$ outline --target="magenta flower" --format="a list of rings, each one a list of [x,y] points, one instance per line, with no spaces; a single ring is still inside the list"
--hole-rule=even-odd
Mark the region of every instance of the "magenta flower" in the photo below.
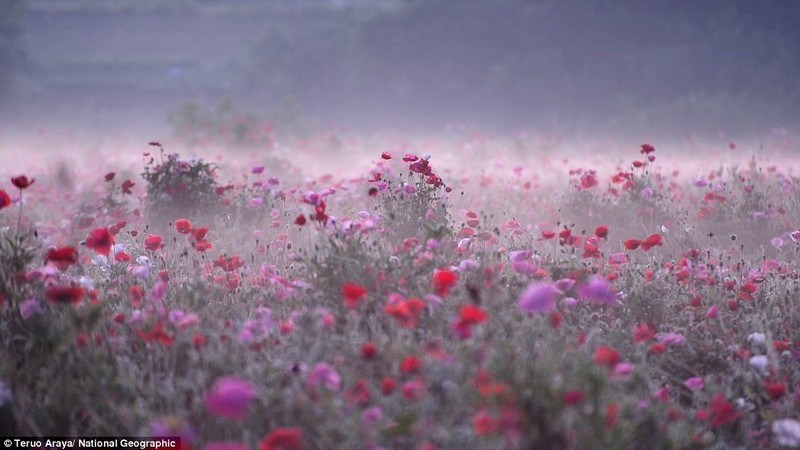
[[[245,417],[249,403],[254,397],[256,393],[252,385],[246,380],[236,377],[231,377],[218,378],[211,390],[205,397],[205,404],[208,410],[215,415],[241,421]]]
[[[704,381],[702,377],[695,376],[697,377],[692,377],[685,380],[683,384],[689,389],[694,391],[703,389],[704,385]]]
[[[508,253],[509,259],[513,262],[521,262],[529,260],[531,256],[531,252],[528,250],[513,250]]]
[[[549,283],[541,283],[532,283],[523,293],[520,297],[518,303],[521,310],[528,313],[541,313],[549,311],[555,307],[556,289]]]
[[[608,263],[614,265],[618,265],[623,264],[629,262],[630,258],[627,254],[620,252],[611,254],[608,258]]]
[[[565,293],[571,289],[572,289],[576,282],[574,279],[568,278],[564,278],[556,281],[555,283],[555,287],[559,292]]]
[[[515,272],[520,274],[529,276],[533,274],[536,270],[536,266],[529,261],[512,261],[511,267]]]
[[[660,333],[655,336],[658,341],[665,346],[682,345],[685,343],[685,337],[680,334],[672,332],[665,333]]]
[[[582,300],[597,303],[609,305],[615,304],[617,300],[616,295],[609,288],[609,284],[605,278],[598,276],[594,276],[586,284],[579,288],[579,295]]]
[[[362,413],[362,424],[366,427],[372,427],[376,422],[380,421],[383,417],[383,411],[381,406],[375,406],[365,409]]]
[[[612,377],[619,379],[625,379],[632,373],[634,369],[634,365],[630,363],[624,362],[620,362],[615,364],[612,370]]]
[[[26,320],[33,315],[42,312],[41,306],[39,305],[39,301],[34,298],[30,298],[20,303],[19,308],[21,317]]]
[[[334,391],[339,389],[341,382],[341,378],[337,371],[330,365],[324,362],[321,362],[316,364],[308,374],[306,381],[309,386],[314,387],[323,384],[329,389]]]

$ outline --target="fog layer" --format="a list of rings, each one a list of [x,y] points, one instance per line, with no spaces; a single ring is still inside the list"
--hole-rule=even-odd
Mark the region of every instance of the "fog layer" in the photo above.
[[[390,130],[436,132],[455,125],[500,132],[524,130],[609,136],[645,135],[746,135],[784,128],[798,122],[800,55],[800,2],[778,1],[490,1],[223,1],[197,0],[169,1],[7,0],[0,5],[2,107],[0,113],[6,135],[26,129],[56,128],[158,135],[176,131],[176,124],[190,122],[221,108],[233,114],[253,115],[285,130],[301,133],[330,124],[367,132]]]

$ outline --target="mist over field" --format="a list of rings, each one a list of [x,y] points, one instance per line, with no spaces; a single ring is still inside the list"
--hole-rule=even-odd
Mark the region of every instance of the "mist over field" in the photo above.
[[[124,136],[134,139],[177,137],[176,123],[199,125],[201,113],[213,114],[222,102],[230,102],[230,114],[248,114],[268,122],[286,135],[304,135],[335,127],[355,134],[393,132],[438,135],[459,127],[505,136],[517,132],[597,139],[660,138],[746,139],[791,131],[798,118],[800,56],[797,50],[800,4],[788,1],[679,1],[405,1],[397,0],[267,1],[167,1],[9,0],[2,3],[1,131],[5,142],[20,135],[67,130],[71,135]]]
[[[180,450],[419,449],[800,449],[800,142],[800,1],[657,0],[0,0],[0,438],[135,436],[145,439],[180,438]]]

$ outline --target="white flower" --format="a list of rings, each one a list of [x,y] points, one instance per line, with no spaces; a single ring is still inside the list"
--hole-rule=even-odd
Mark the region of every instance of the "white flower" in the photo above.
[[[749,360],[750,365],[759,370],[760,372],[765,373],[769,364],[768,359],[766,355],[755,355],[757,356],[752,356]]]
[[[81,276],[79,279],[79,285],[85,289],[90,290],[94,289],[94,280],[91,278],[87,276]]]
[[[800,421],[789,418],[774,421],[771,428],[774,438],[778,445],[792,447],[800,447]]]
[[[764,333],[752,333],[748,336],[748,340],[751,344],[756,345],[765,345],[766,341],[766,337]]]

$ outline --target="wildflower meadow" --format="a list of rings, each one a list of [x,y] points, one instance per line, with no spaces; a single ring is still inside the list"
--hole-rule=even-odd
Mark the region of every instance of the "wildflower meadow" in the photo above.
[[[300,139],[270,138],[271,128],[252,126],[253,146],[216,151],[172,142],[137,142],[122,160],[83,156],[57,165],[31,155],[17,165],[7,157],[0,170],[0,436],[180,436],[182,449],[228,450],[371,449],[763,449],[800,447],[800,183],[790,156],[798,144],[787,134],[756,143],[692,144],[628,141],[577,148],[555,139],[519,135],[505,141],[468,130],[438,139],[388,135],[363,140],[339,131]]]

